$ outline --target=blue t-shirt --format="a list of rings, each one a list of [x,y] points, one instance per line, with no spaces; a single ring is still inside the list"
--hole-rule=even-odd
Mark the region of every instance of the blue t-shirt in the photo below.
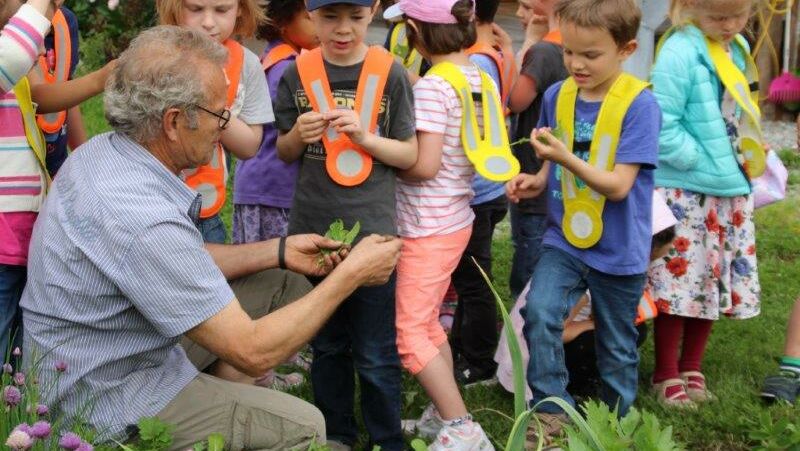
[[[504,183],[497,183],[486,179],[476,173],[472,182],[472,188],[474,192],[474,196],[470,203],[472,205],[476,205],[491,201],[498,198],[505,193]],[[470,56],[470,60],[494,80],[499,93],[501,87],[500,76],[499,69],[492,58],[483,54],[475,54]]]
[[[648,267],[651,244],[652,193],[654,189],[654,172],[658,159],[658,141],[661,125],[661,112],[653,94],[645,89],[633,102],[625,116],[615,159],[615,163],[637,164],[641,166],[633,186],[625,199],[618,202],[606,200],[602,216],[604,227],[600,242],[587,249],[579,249],[566,242],[561,226],[564,210],[561,188],[561,166],[551,163],[546,194],[548,198],[547,229],[542,243],[554,246],[570,254],[596,270],[612,275],[628,275],[644,273]],[[589,159],[588,144],[592,138],[597,118],[602,102],[588,102],[577,98],[575,109],[575,151],[585,162]],[[538,127],[556,127],[556,104],[562,81],[548,88],[545,94],[543,108]],[[578,180],[579,186],[584,186],[582,181]]]
[[[45,134],[47,152],[46,159],[46,165],[51,177],[55,175],[68,156],[67,129],[66,122],[60,132],[52,134]],[[69,29],[70,39],[70,47],[71,57],[69,71],[69,79],[73,78],[75,70],[79,61],[79,31],[77,18],[73,12],[67,8],[62,6],[60,9],[64,15]],[[51,31],[45,38],[45,51],[55,51],[54,35]]]

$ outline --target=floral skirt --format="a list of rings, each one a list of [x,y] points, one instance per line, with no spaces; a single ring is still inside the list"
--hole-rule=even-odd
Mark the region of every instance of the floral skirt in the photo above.
[[[279,237],[287,235],[288,229],[288,223],[289,209],[259,205],[239,204],[234,204],[232,231],[232,243],[237,244],[250,243]]]
[[[652,262],[649,272],[653,295],[660,312],[686,317],[716,320],[722,315],[739,319],[754,317],[760,313],[760,287],[757,268],[752,196],[718,197],[672,188],[659,188],[678,221],[673,245],[666,257]]]

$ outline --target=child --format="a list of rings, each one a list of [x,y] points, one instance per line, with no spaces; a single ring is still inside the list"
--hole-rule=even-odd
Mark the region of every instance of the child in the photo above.
[[[474,196],[470,204],[475,216],[469,242],[452,276],[452,283],[458,295],[450,341],[454,360],[456,382],[466,385],[489,380],[495,375],[496,365],[492,357],[498,343],[496,306],[494,297],[475,265],[473,258],[492,278],[492,259],[491,250],[493,233],[497,224],[506,216],[507,202],[504,191],[504,184],[490,181],[476,173],[472,182]],[[467,51],[470,61],[491,76],[497,87],[504,105],[516,74],[510,37],[493,23],[500,0],[484,0],[476,3],[475,12],[477,41]],[[501,51],[496,48],[498,40],[502,40]]]
[[[33,84],[25,76],[33,67],[54,13],[62,5],[60,0],[51,2],[31,1],[22,6],[18,0],[0,0],[0,24],[5,24],[0,39],[0,91],[4,104],[0,111],[0,310],[0,353],[5,351],[12,328],[19,322],[18,304],[25,284],[28,246],[34,222],[50,182],[46,164],[46,144],[36,121],[35,112],[50,113],[78,106],[83,100],[100,93],[115,62],[75,80]],[[47,19],[41,14],[47,10]],[[16,336],[22,337],[18,330]]]
[[[671,4],[672,21],[676,26],[661,47],[651,76],[654,92],[663,111],[664,125],[659,141],[659,168],[656,172],[656,183],[679,220],[674,247],[661,265],[650,270],[650,279],[661,313],[655,323],[655,367],[652,384],[662,405],[688,407],[714,398],[707,389],[701,363],[713,322],[723,315],[741,320],[760,314],[760,287],[758,277],[750,177],[746,171],[759,165],[754,160],[743,160],[742,155],[763,153],[756,93],[750,93],[750,82],[759,80],[746,41],[739,33],[747,25],[754,0],[710,0],[702,2],[677,0]]]
[[[314,232],[324,235],[332,222],[341,218],[348,230],[360,221],[360,231],[355,241],[371,233],[395,235],[397,231],[395,207],[396,171],[411,167],[418,157],[414,129],[411,88],[402,65],[393,61],[390,54],[380,47],[369,47],[363,42],[376,7],[376,0],[307,0],[306,6],[319,39],[319,48],[305,53],[287,67],[280,82],[275,104],[278,154],[283,161],[290,162],[302,158],[289,219],[289,234]],[[353,407],[355,392],[354,369],[358,373],[361,390],[361,408],[370,443],[367,450],[378,444],[382,450],[401,450],[405,447],[400,427],[401,375],[396,343],[394,295],[395,284],[393,276],[387,284],[359,288],[342,304],[312,342],[313,358],[311,373],[315,404],[325,416],[328,439],[336,449],[353,446],[358,434]],[[373,89],[365,89],[368,80]]]
[[[397,343],[403,366],[416,377],[433,401],[416,426],[422,434],[436,434],[436,439],[429,449],[486,450],[493,448],[481,427],[469,416],[455,380],[451,350],[438,318],[439,307],[450,282],[450,277],[467,245],[475,216],[469,204],[472,197],[471,183],[475,172],[462,142],[462,116],[466,110],[458,93],[466,90],[484,92],[487,88],[499,106],[499,96],[493,83],[484,84],[480,70],[470,62],[466,49],[476,42],[472,0],[432,0],[424,2],[402,0],[384,13],[387,18],[404,14],[408,25],[410,42],[434,66],[414,86],[416,125],[420,147],[419,158],[412,168],[402,173],[398,188],[398,217],[403,246],[397,268]],[[504,135],[501,110],[496,115]],[[458,75],[461,79],[458,91],[453,86]],[[450,68],[448,76],[437,71]],[[483,116],[478,114],[477,120],[483,123]]]
[[[597,365],[603,385],[601,399],[624,416],[636,397],[638,355],[636,348],[637,333],[634,322],[645,283],[650,250],[653,179],[661,117],[657,103],[644,82],[622,72],[621,64],[636,48],[635,38],[641,14],[634,0],[560,0],[555,7],[563,40],[565,65],[571,76],[546,91],[538,129],[532,132],[531,141],[538,157],[546,161],[535,185],[522,196],[536,195],[544,187],[540,177],[547,176],[548,218],[541,256],[531,280],[532,291],[527,296],[525,332],[529,348],[538,350],[530,359],[527,376],[534,404],[549,396],[556,396],[575,404],[566,389],[568,377],[563,351],[563,322],[569,309],[567,302],[577,292],[590,290],[597,345]],[[539,407],[537,415],[546,426],[543,439],[560,433],[566,417],[558,406],[549,402]],[[555,137],[548,127],[562,129],[564,142]],[[512,200],[519,197],[521,190],[512,190]]]
[[[553,9],[555,0],[520,0],[517,14],[526,30],[525,40],[520,51],[521,70],[508,97],[508,107],[515,115],[512,119],[511,140],[515,142],[529,137],[540,116],[543,94],[551,85],[566,78],[568,74],[563,62],[561,39]],[[510,219],[512,240],[514,248],[509,284],[512,297],[517,298],[531,276],[541,251],[541,241],[545,230],[546,208],[546,196],[541,195],[510,204]],[[514,178],[510,183],[514,186],[525,186],[541,168],[542,164],[528,144],[520,143],[512,147],[514,154],[521,163],[523,173]]]
[[[564,359],[569,375],[568,391],[596,397],[596,389],[599,384],[599,375],[596,363],[594,324],[591,314],[591,304],[587,294],[578,294],[581,298],[571,309],[567,319],[564,323],[563,339],[564,345]],[[663,257],[669,251],[674,236],[676,219],[660,194],[654,191],[653,196],[652,236],[650,258],[651,263]],[[499,381],[505,389],[513,393],[513,369],[504,328],[497,351],[494,358],[498,364],[497,376]],[[523,332],[524,310],[530,286],[528,284],[518,298],[510,314],[514,330],[518,338],[523,356],[523,368],[528,364],[528,350]],[[647,329],[645,321],[653,318],[657,310],[648,286],[640,302],[636,321],[639,334],[636,347],[641,347],[646,338]],[[530,400],[532,396],[529,387],[526,391],[526,399]],[[570,306],[574,303],[568,300]]]
[[[768,401],[776,401],[781,400],[794,404],[800,394],[800,297],[795,302],[788,322],[784,350],[784,354],[779,361],[779,374],[766,377],[761,392],[761,397]]]
[[[299,163],[295,162],[288,164],[279,160],[275,146],[278,133],[273,124],[264,124],[261,147],[257,155],[251,159],[238,162],[234,179],[234,203],[232,239],[234,243],[249,243],[287,235],[288,220]],[[271,99],[276,97],[279,82],[284,71],[302,49],[311,49],[317,46],[317,37],[303,0],[270,0],[265,11],[270,20],[259,26],[257,38],[268,41],[262,57],[262,65]]]
[[[397,61],[404,65],[407,71],[407,75],[412,85],[416,83],[427,71],[430,67],[430,63],[412,46],[409,43],[407,36],[407,25],[401,16],[390,21],[389,31],[387,35],[384,47],[392,53]],[[397,2],[392,1],[383,6],[384,11],[389,8],[389,3],[393,4]]]
[[[235,41],[234,37],[248,38],[252,37],[258,25],[266,19],[256,0],[157,0],[158,17],[162,24],[182,26],[204,32],[228,48],[229,59],[225,69],[229,82],[226,107],[232,117],[221,136],[221,144],[214,153],[210,163],[195,169],[184,171],[185,182],[202,195],[201,219],[199,227],[205,242],[224,243],[228,237],[219,213],[225,202],[228,170],[224,150],[231,152],[235,157],[245,160],[255,156],[261,143],[263,124],[274,121],[271,103],[258,57],[248,49]]]

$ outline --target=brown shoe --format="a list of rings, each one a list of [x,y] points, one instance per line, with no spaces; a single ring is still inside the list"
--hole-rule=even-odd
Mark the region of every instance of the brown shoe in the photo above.
[[[700,372],[696,371],[680,372],[680,378],[684,381],[686,388],[686,393],[691,400],[696,403],[701,403],[713,401],[717,400],[716,396],[707,389],[704,375]]]
[[[691,398],[687,395],[685,382],[681,379],[674,378],[665,380],[659,383],[654,383],[652,387],[656,393],[658,401],[661,405],[668,408],[687,409],[697,409],[697,406]]]
[[[569,424],[569,417],[565,414],[536,413],[529,424],[526,435],[525,450],[538,450],[540,433],[545,449],[553,449],[552,446],[555,442],[555,440],[562,437],[564,425]]]

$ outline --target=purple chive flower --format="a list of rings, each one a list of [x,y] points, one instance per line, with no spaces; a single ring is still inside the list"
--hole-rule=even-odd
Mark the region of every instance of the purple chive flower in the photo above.
[[[46,421],[39,421],[34,423],[31,429],[31,435],[36,438],[40,439],[44,439],[50,436],[51,432],[51,425]]]
[[[15,385],[20,386],[24,385],[25,383],[25,374],[21,372],[18,372],[14,374],[13,379]]]
[[[21,400],[21,392],[16,387],[12,386],[6,386],[3,390],[3,398],[6,404],[13,407],[19,404]]]
[[[12,355],[16,357],[20,357],[22,353],[19,347],[15,347],[13,351],[12,350]]]
[[[62,360],[59,360],[55,362],[54,366],[56,370],[57,371],[61,373],[65,372],[67,370],[68,366],[66,362]]]
[[[26,433],[20,430],[14,430],[8,437],[5,443],[5,445],[15,451],[20,450],[26,450],[30,448],[33,444],[33,439]]]
[[[7,363],[3,364],[3,373],[8,374],[14,373],[13,372],[13,367],[10,363]]]
[[[61,436],[61,438],[59,441],[59,446],[64,449],[72,451],[77,450],[81,446],[82,442],[81,438],[76,434],[72,432],[67,432]]]
[[[93,451],[93,446],[90,444],[86,442],[82,442],[78,448],[74,451]]]
[[[21,431],[29,435],[31,435],[31,426],[26,423],[21,423],[14,428],[13,431]]]
[[[38,404],[36,408],[36,413],[38,416],[42,416],[47,414],[49,413],[49,409],[46,405],[42,404]]]

